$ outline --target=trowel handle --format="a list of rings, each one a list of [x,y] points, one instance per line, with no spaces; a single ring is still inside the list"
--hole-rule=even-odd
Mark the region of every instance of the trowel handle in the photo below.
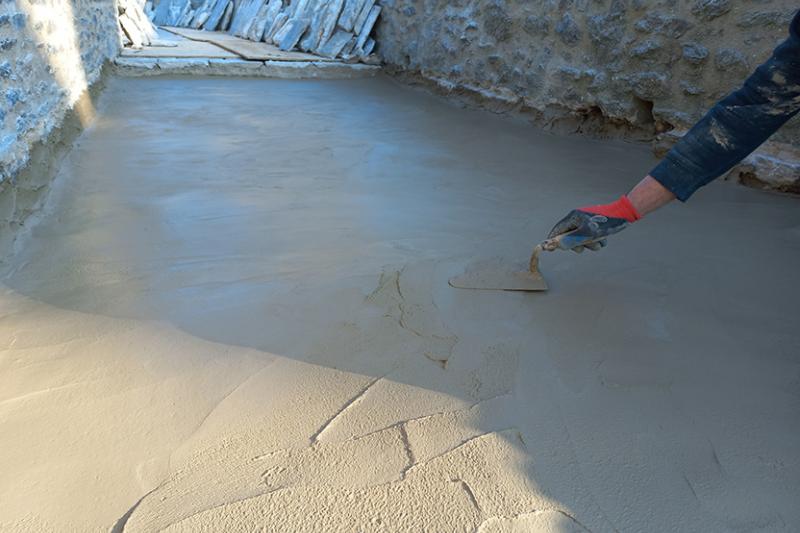
[[[557,236],[553,238],[547,239],[540,244],[541,249],[548,251],[554,251],[559,249],[561,239],[565,236],[570,234],[566,233]]]
[[[542,251],[554,251],[558,249],[560,240],[563,235],[560,235],[552,239],[548,239],[537,245],[535,247],[531,256],[529,266],[530,271],[538,274],[539,270],[538,266],[539,262],[539,256]]]

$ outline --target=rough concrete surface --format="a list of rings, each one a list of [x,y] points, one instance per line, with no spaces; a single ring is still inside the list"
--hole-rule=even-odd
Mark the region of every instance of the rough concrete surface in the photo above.
[[[794,199],[716,182],[686,204],[669,207],[627,230],[598,254],[551,253],[541,259],[551,292],[531,294],[455,290],[446,281],[475,258],[500,256],[522,261],[555,220],[577,203],[601,201],[625,189],[654,163],[646,146],[549,135],[481,112],[463,110],[380,77],[366,80],[326,81],[158,78],[113,80],[99,105],[100,117],[63,164],[42,218],[6,265],[0,307],[0,531],[317,531],[368,532],[471,531],[797,531],[800,527],[800,433],[797,422],[800,384],[797,266],[800,262],[800,212]]]
[[[721,97],[740,86],[749,73],[769,56],[773,48],[788,36],[788,24],[799,6],[795,0],[696,0],[679,1],[649,0],[549,0],[534,2],[499,0],[457,0],[445,3],[432,0],[382,0],[383,9],[377,31],[378,52],[392,68],[417,74],[454,94],[460,93],[490,106],[504,105],[531,117],[538,125],[561,125],[587,133],[605,135],[611,132],[659,137],[659,145],[672,144]],[[760,153],[734,172],[734,176],[748,182],[800,192],[800,176],[795,169],[800,157],[800,118],[787,124]]]

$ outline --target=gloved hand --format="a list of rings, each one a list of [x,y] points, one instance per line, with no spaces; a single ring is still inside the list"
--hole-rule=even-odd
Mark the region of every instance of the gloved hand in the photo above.
[[[625,195],[618,200],[609,204],[579,208],[572,211],[554,226],[548,236],[548,240],[552,245],[565,250],[572,250],[576,252],[581,252],[586,248],[593,250],[598,250],[606,245],[606,237],[622,230],[630,224],[642,218]]]

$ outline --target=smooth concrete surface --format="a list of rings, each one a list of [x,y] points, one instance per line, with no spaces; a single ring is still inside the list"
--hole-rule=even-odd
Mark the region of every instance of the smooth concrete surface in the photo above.
[[[654,164],[645,146],[542,134],[530,126],[458,107],[384,78],[323,81],[164,78],[114,79],[98,104],[99,117],[65,162],[43,216],[5,265],[0,314],[0,531],[310,531],[329,532],[800,531],[800,332],[798,328],[799,200],[718,183],[699,192],[687,205],[672,205],[612,238],[599,254],[548,253],[540,262],[551,291],[532,294],[455,290],[446,281],[475,259],[501,257],[522,262],[558,218],[577,205],[612,200]]]

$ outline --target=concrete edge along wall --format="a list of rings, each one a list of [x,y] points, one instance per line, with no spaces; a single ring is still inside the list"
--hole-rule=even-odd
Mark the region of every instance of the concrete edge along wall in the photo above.
[[[775,46],[787,37],[789,22],[800,6],[795,0],[547,0],[534,1],[456,0],[445,3],[434,0],[382,0],[383,12],[376,33],[378,52],[389,69],[412,80],[421,81],[439,92],[500,111],[522,113],[539,126],[600,136],[623,136],[653,141],[656,155],[662,155],[717,100],[741,84],[753,69],[767,58]],[[796,117],[771,140],[728,175],[752,186],[800,193],[800,117]]]
[[[42,201],[61,159],[68,151],[72,142],[94,117],[93,98],[97,92],[104,65],[118,54],[120,43],[116,20],[116,0],[0,0],[0,238],[1,262],[19,228]]]

